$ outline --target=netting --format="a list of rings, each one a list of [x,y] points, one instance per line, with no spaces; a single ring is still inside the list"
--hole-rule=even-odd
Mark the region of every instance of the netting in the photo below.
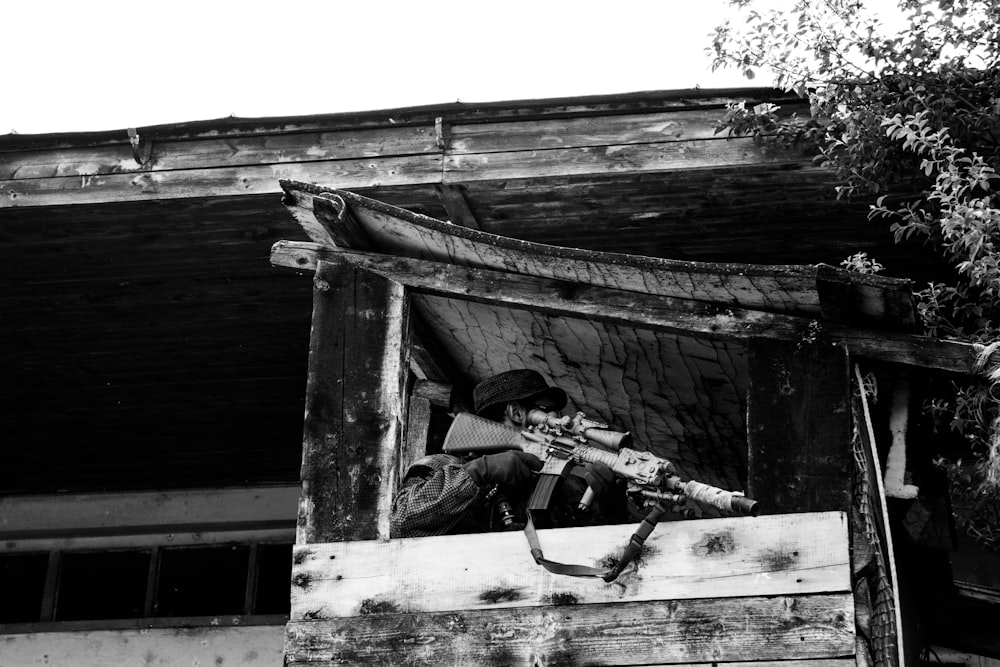
[[[887,527],[883,519],[882,506],[883,498],[878,476],[881,472],[868,432],[863,379],[854,383],[854,399],[852,406],[854,428],[852,442],[855,465],[853,480],[854,547],[853,554],[858,625],[859,649],[866,650],[869,664],[879,667],[898,667],[897,631],[895,601],[890,566]]]

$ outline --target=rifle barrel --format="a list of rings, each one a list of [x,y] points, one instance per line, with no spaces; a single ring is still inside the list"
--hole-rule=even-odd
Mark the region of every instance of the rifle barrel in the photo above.
[[[739,494],[707,484],[693,480],[683,482],[678,478],[673,478],[671,486],[676,489],[681,490],[687,497],[697,502],[716,507],[723,510],[749,516],[758,516],[760,512],[759,502]]]

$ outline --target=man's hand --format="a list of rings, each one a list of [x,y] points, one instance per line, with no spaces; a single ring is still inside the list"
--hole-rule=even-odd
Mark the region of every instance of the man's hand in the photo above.
[[[484,488],[497,484],[508,486],[515,486],[529,479],[533,471],[539,471],[543,466],[542,460],[531,454],[515,450],[510,450],[501,453],[483,456],[469,462],[464,465],[465,470],[477,485]]]
[[[612,469],[605,464],[598,462],[586,463],[583,475],[584,480],[593,491],[596,497],[601,497],[615,482],[616,477]]]

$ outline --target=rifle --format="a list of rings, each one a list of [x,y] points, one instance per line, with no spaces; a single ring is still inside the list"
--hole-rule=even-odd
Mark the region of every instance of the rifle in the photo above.
[[[454,455],[477,454],[515,449],[533,454],[543,461],[542,476],[528,505],[529,509],[545,509],[557,478],[566,474],[577,464],[603,462],[617,475],[627,481],[627,492],[641,505],[661,504],[678,508],[688,499],[729,512],[749,516],[758,516],[760,511],[758,502],[739,494],[694,480],[684,481],[678,476],[672,462],[649,453],[619,446],[630,441],[629,434],[609,430],[606,425],[586,418],[581,412],[574,417],[554,417],[540,410],[530,410],[528,417],[529,429],[522,430],[466,413],[456,416],[443,444],[443,451]],[[580,510],[588,509],[595,495],[589,487],[580,502]]]

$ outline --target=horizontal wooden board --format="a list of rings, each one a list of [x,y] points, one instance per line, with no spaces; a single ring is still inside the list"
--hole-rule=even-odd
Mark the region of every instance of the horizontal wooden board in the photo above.
[[[519,150],[650,143],[668,141],[686,141],[696,139],[713,139],[726,136],[716,134],[715,126],[725,113],[719,109],[692,109],[663,111],[652,113],[594,116],[582,118],[526,120],[475,124],[454,124],[449,129],[448,152],[453,154],[486,153]]]
[[[638,144],[618,144],[569,148],[540,148],[493,153],[456,154],[451,153],[444,155],[444,182],[452,183],[532,177],[571,176],[612,173],[617,174],[644,173],[785,163],[796,164],[808,160],[800,155],[776,150],[765,150],[750,138],[727,139],[721,138],[678,142],[674,141]]]
[[[527,274],[602,286],[767,310],[800,310],[819,313],[819,304],[815,289],[815,271],[812,267],[728,265],[710,264],[606,253],[543,245],[463,228],[426,217],[412,214],[351,193],[339,192],[377,247],[385,253]],[[283,182],[286,191],[319,192],[323,189],[300,183]],[[301,211],[296,216],[311,215],[311,211]]]
[[[320,257],[335,262],[344,261],[405,285],[420,293],[498,303],[566,316],[629,323],[675,333],[696,334],[707,338],[734,339],[762,336],[798,340],[806,334],[810,320],[754,310],[733,308],[697,300],[647,294],[637,290],[622,290],[443,263],[370,253],[318,249],[313,245],[279,242],[272,250],[272,264],[300,269],[315,266]]]
[[[143,164],[138,163],[124,131],[123,142],[93,145],[0,153],[0,180],[11,180],[120,173],[149,172],[231,166],[440,153],[460,154],[655,143],[679,141],[724,139],[714,129],[723,113],[718,109],[689,109],[636,114],[602,115],[579,118],[521,120],[487,123],[458,123],[447,126],[447,140],[444,146],[439,145],[433,121],[426,124],[319,132],[315,131],[262,133],[245,135],[238,138],[205,137],[185,140],[160,139],[155,129],[140,129],[140,158],[148,146],[149,153]]]
[[[640,559],[612,584],[599,579],[555,576],[534,563],[524,535],[518,532],[302,545],[295,546],[290,618],[315,620],[364,615],[374,609],[390,609],[406,613],[546,605],[555,600],[572,599],[577,604],[849,591],[850,579],[846,518],[842,513],[816,513],[672,522],[661,525],[649,538]],[[538,531],[545,556],[551,560],[601,567],[619,557],[636,525],[615,525]]]
[[[748,88],[741,87],[725,89],[689,89],[593,95],[526,100],[477,103],[457,102],[390,109],[340,113],[258,118],[234,117],[160,125],[145,129],[155,131],[157,136],[174,140],[225,137],[234,141],[255,135],[288,132],[321,132],[433,124],[438,117],[449,123],[499,122],[503,120],[557,118],[657,111],[668,109],[680,111],[699,108],[720,109],[731,101],[744,101],[748,104],[767,102],[780,105],[785,109],[807,111],[807,106],[798,96],[766,87]],[[0,136],[0,153],[49,147],[70,147],[121,143],[124,129],[99,132],[28,135],[9,134]]]
[[[391,127],[335,132],[315,132],[264,134],[242,137],[238,140],[218,138],[182,141],[159,141],[154,130],[139,132],[143,142],[139,152],[151,143],[149,158],[141,165],[135,161],[130,143],[7,153],[0,152],[0,180],[14,180],[121,173],[152,172],[232,166],[399,156],[439,153],[432,124],[427,126]]]
[[[314,233],[319,215],[313,209],[320,199],[342,208],[345,203],[368,237],[364,248],[349,244],[357,249],[376,249],[389,254],[506,271],[659,295],[707,301],[719,305],[811,316],[823,315],[825,319],[840,323],[855,319],[866,321],[888,319],[887,325],[910,326],[913,316],[909,281],[853,273],[830,266],[724,264],[673,260],[546,245],[470,229],[406,211],[351,193],[309,184],[283,181],[287,206],[309,235],[318,243],[329,243],[327,235]]]
[[[292,621],[286,626],[285,655],[289,665],[495,665],[674,665],[743,663],[825,667],[853,664],[855,645],[853,601],[849,593],[823,595],[731,598],[634,603],[581,605],[567,604],[527,608],[424,613],[377,613],[347,619]]]
[[[410,156],[278,163],[153,172],[100,174],[0,181],[0,208],[12,207],[73,205],[131,201],[147,201],[183,198],[270,194],[279,193],[278,179],[290,178],[334,184],[338,187],[353,188],[441,182],[441,155],[414,155]]]
[[[320,261],[347,261],[404,284],[422,293],[496,303],[562,315],[609,322],[630,322],[633,326],[668,332],[680,332],[712,339],[744,339],[758,336],[777,340],[798,341],[817,339],[829,343],[846,345],[853,354],[892,362],[962,373],[972,372],[979,352],[970,344],[957,341],[931,339],[914,334],[819,323],[801,316],[788,316],[757,310],[733,308],[668,295],[683,292],[681,281],[653,286],[659,275],[644,275],[637,267],[611,266],[587,274],[588,283],[604,283],[609,289],[578,285],[571,287],[553,280],[397,257],[334,250],[312,243],[282,241],[272,247],[271,262],[277,266],[313,271]],[[855,290],[870,293],[865,303],[871,318],[887,311],[891,302],[905,298],[901,290],[888,290],[859,282]],[[540,261],[538,273],[565,275],[566,264],[553,262],[550,268]],[[649,291],[617,289],[613,286],[631,279],[634,286],[642,275],[640,284],[652,287]],[[689,275],[687,285],[692,288],[702,278],[711,286],[710,276]],[[780,301],[773,299],[763,308],[774,307]],[[716,276],[717,285],[728,276]],[[656,296],[656,288],[669,294]],[[735,275],[734,280],[743,280],[745,276]],[[617,281],[613,273],[620,271]],[[785,304],[794,311],[794,304]]]

